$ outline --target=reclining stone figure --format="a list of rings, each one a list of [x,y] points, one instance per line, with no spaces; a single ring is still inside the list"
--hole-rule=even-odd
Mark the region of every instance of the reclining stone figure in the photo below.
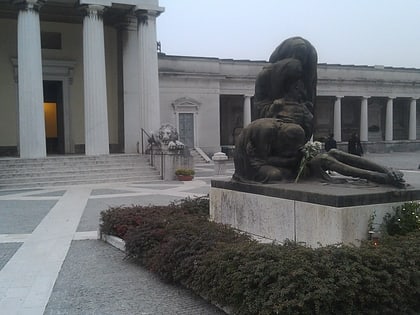
[[[321,178],[327,181],[334,182],[339,182],[343,179],[336,179],[330,176],[327,171],[334,171],[340,174],[347,176],[365,179],[369,181],[381,184],[394,186],[400,188],[405,188],[406,186],[402,172],[382,166],[364,158],[335,149],[331,149],[330,151],[316,155],[308,164],[311,176],[317,178]]]

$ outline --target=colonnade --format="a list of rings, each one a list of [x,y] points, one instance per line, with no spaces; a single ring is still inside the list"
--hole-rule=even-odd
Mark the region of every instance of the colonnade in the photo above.
[[[334,136],[337,141],[342,141],[342,100],[345,96],[336,96],[334,103],[334,115],[333,128]],[[360,128],[359,132],[361,141],[368,141],[368,106],[369,96],[362,96],[360,106]],[[394,99],[397,97],[388,97],[386,107],[385,132],[385,141],[393,141],[393,113]],[[416,140],[416,133],[417,129],[416,124],[417,124],[416,117],[417,98],[411,98],[410,102],[409,113],[408,140]],[[244,95],[243,111],[244,113],[244,126],[248,125],[251,121],[251,97],[247,95]]]
[[[46,150],[45,127],[43,105],[43,82],[39,11],[44,1],[40,0],[22,0],[18,4],[18,82],[19,134],[19,152],[21,158],[41,158],[46,156]],[[86,10],[83,22],[83,64],[84,86],[85,150],[86,155],[94,155],[109,154],[108,115],[107,97],[103,13],[105,6],[97,4],[87,4],[82,7]],[[161,11],[145,10],[138,9],[137,14],[137,37],[138,47],[136,59],[138,78],[138,92],[139,98],[138,105],[143,128],[147,130],[154,130],[158,128],[160,123],[158,67],[156,44],[156,23],[155,19]]]
[[[366,96],[361,97],[360,116],[360,141],[368,141],[368,101],[370,97]],[[385,141],[390,141],[394,140],[393,135],[393,113],[394,101],[396,97],[388,97],[386,106],[385,129]],[[342,116],[341,114],[342,100],[345,96],[336,96],[334,104],[334,118],[333,127],[335,139],[338,141],[342,141],[341,130],[342,130],[341,123]],[[409,135],[408,140],[416,140],[416,105],[417,99],[412,97],[410,102],[409,123],[409,127],[408,125]]]

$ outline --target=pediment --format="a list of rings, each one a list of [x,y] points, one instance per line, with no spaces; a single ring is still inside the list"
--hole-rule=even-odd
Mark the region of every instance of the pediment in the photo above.
[[[198,112],[199,108],[202,104],[196,100],[192,98],[187,97],[183,97],[176,100],[172,103],[172,106],[176,112]]]

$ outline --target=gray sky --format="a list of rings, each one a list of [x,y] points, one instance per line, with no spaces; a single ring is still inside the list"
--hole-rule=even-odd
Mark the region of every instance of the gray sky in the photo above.
[[[247,0],[159,0],[160,6],[165,7],[165,12],[157,19],[157,37],[162,46],[162,52],[171,55],[196,56],[256,60],[267,60],[274,48],[284,40],[292,36],[301,36],[309,40],[317,49],[319,62],[333,64],[378,65],[412,68],[420,68],[420,0]]]

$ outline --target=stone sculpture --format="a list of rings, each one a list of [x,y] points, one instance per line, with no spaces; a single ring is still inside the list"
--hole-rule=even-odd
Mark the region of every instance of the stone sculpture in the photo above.
[[[178,140],[178,133],[176,129],[173,125],[169,124],[162,124],[158,131],[158,132],[152,134],[149,140],[149,144],[154,147],[158,149],[179,150],[184,148],[184,144]]]
[[[259,73],[256,80],[254,101],[259,113],[259,118],[269,117],[281,119],[286,122],[293,122],[299,124],[305,131],[305,137],[308,141],[311,138],[313,129],[313,116],[316,96],[317,70],[317,54],[315,48],[306,40],[300,37],[293,37],[286,40],[275,49],[269,60],[270,64]]]
[[[308,164],[311,176],[333,182],[339,182],[344,180],[331,177],[326,171],[333,171],[346,176],[361,178],[377,183],[387,185],[391,185],[400,188],[406,187],[402,172],[385,167],[372,162],[367,159],[335,149],[331,149],[330,151],[316,155]]]
[[[299,178],[304,173],[306,178],[311,177],[331,181],[335,181],[326,171],[334,171],[347,176],[362,178],[381,184],[393,185],[400,188],[405,187],[402,173],[376,164],[362,158],[335,149],[323,154],[316,150],[312,150],[309,158],[306,149],[311,146],[306,145],[313,135],[313,117],[316,97],[317,67],[317,54],[315,49],[307,40],[300,37],[293,37],[286,40],[276,48],[270,57],[268,66],[264,67],[257,77],[255,85],[254,105],[258,108],[259,118],[244,128],[236,141],[234,158],[235,172],[232,179],[237,181],[263,183],[282,181],[292,181]],[[306,172],[302,172],[305,167]]]
[[[296,177],[296,173],[301,157],[299,149],[305,144],[305,132],[298,124],[283,122],[279,119],[273,118],[262,118],[256,120],[243,129],[236,142],[234,159],[235,167],[234,180],[249,182],[257,182],[266,183],[276,181],[290,180]]]
[[[269,60],[270,64],[259,73],[256,80],[254,102],[258,109],[259,119],[244,128],[237,140],[234,157],[235,169],[234,180],[245,181],[266,182],[291,180],[295,178],[302,155],[299,149],[312,137],[314,104],[316,92],[316,79],[317,53],[313,46],[306,40],[300,37],[293,37],[285,41],[275,49]]]

